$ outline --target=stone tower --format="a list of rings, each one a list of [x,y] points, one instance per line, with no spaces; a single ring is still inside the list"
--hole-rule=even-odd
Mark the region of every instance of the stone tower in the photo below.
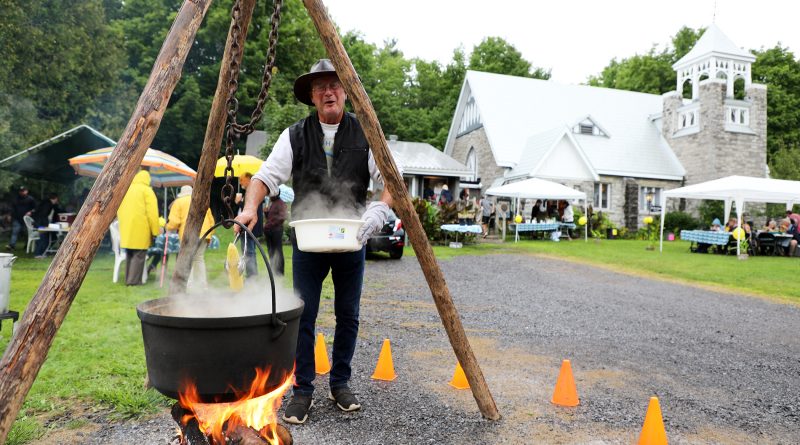
[[[766,85],[751,83],[751,64],[756,60],[752,54],[738,47],[726,37],[716,25],[712,24],[705,32],[691,51],[672,66],[677,71],[677,90],[663,95],[663,110],[662,133],[686,170],[685,186],[732,175],[763,177],[767,176],[766,157],[766,104]]]

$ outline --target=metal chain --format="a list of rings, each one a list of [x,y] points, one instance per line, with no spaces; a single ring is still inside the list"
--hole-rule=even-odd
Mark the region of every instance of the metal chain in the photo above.
[[[235,0],[232,10],[233,25],[231,30],[232,40],[230,51],[227,111],[228,117],[225,156],[227,164],[224,170],[225,183],[221,191],[221,197],[228,213],[228,219],[234,219],[232,204],[234,192],[234,188],[232,184],[233,174],[234,143],[242,137],[248,135],[254,131],[255,124],[261,119],[265,102],[267,98],[275,62],[278,29],[280,22],[280,11],[283,0],[275,0],[273,13],[271,19],[271,27],[269,37],[269,45],[262,78],[261,90],[255,108],[252,113],[250,121],[245,124],[237,124],[237,117],[239,104],[236,95],[238,88],[238,78],[240,70],[239,54],[242,49],[239,43],[240,35],[242,31],[241,20],[241,9],[240,0]],[[230,228],[232,224],[226,224],[225,228]]]

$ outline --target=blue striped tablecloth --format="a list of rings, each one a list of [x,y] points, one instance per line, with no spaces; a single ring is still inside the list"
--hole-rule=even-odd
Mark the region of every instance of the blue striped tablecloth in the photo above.
[[[521,232],[526,231],[553,231],[560,230],[562,223],[522,223],[516,225],[516,230]],[[574,224],[572,224],[572,227],[567,228],[574,228]]]
[[[682,240],[683,240],[716,245],[727,245],[732,234],[728,232],[716,231],[692,230],[682,230],[680,235]]]
[[[450,224],[440,226],[442,231],[465,233],[473,233],[478,234],[482,233],[482,227],[479,225],[468,225]]]

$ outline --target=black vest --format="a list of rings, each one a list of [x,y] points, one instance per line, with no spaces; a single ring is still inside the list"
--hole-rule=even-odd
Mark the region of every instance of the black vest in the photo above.
[[[317,113],[315,112],[308,117],[299,121],[290,127],[289,132],[293,156],[292,183],[295,193],[293,211],[299,219],[322,218],[331,217],[329,211],[335,210],[337,217],[349,216],[358,218],[365,205],[370,176],[368,163],[369,155],[369,147],[360,124],[353,113],[344,113],[335,136],[333,148],[333,160],[329,177],[325,153],[322,147],[324,137]],[[308,198],[314,194],[318,195],[321,201]],[[308,200],[307,204],[303,206],[303,200]]]

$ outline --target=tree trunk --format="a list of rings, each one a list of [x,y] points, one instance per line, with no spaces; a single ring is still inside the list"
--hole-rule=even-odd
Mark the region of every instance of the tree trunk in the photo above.
[[[232,20],[227,39],[219,74],[217,87],[210,111],[202,151],[192,194],[189,213],[185,225],[184,234],[170,286],[170,294],[177,294],[185,292],[188,278],[191,270],[192,254],[197,248],[201,228],[210,203],[210,191],[215,171],[216,162],[220,152],[220,147],[226,126],[227,116],[228,84],[230,77],[229,67],[233,40],[234,21]],[[238,36],[239,51],[236,62],[241,63],[244,51],[244,44],[254,8],[255,0],[241,0],[240,6],[241,22],[241,29]]]
[[[98,249],[99,245],[139,167],[147,149],[155,136],[169,99],[180,77],[182,68],[197,31],[212,0],[185,0],[167,36],[134,112],[119,142],[91,190],[74,223],[25,312],[19,325],[0,362],[0,443],[4,443],[28,392],[45,359],[57,331],[61,325]]]
[[[472,351],[442,273],[437,263],[421,223],[417,216],[401,176],[395,164],[371,102],[358,77],[321,0],[304,0],[304,4],[314,22],[323,43],[349,98],[353,104],[387,188],[393,197],[394,206],[402,219],[430,289],[438,311],[456,356],[461,364],[481,413],[486,419],[499,420],[500,416],[477,361]]]

